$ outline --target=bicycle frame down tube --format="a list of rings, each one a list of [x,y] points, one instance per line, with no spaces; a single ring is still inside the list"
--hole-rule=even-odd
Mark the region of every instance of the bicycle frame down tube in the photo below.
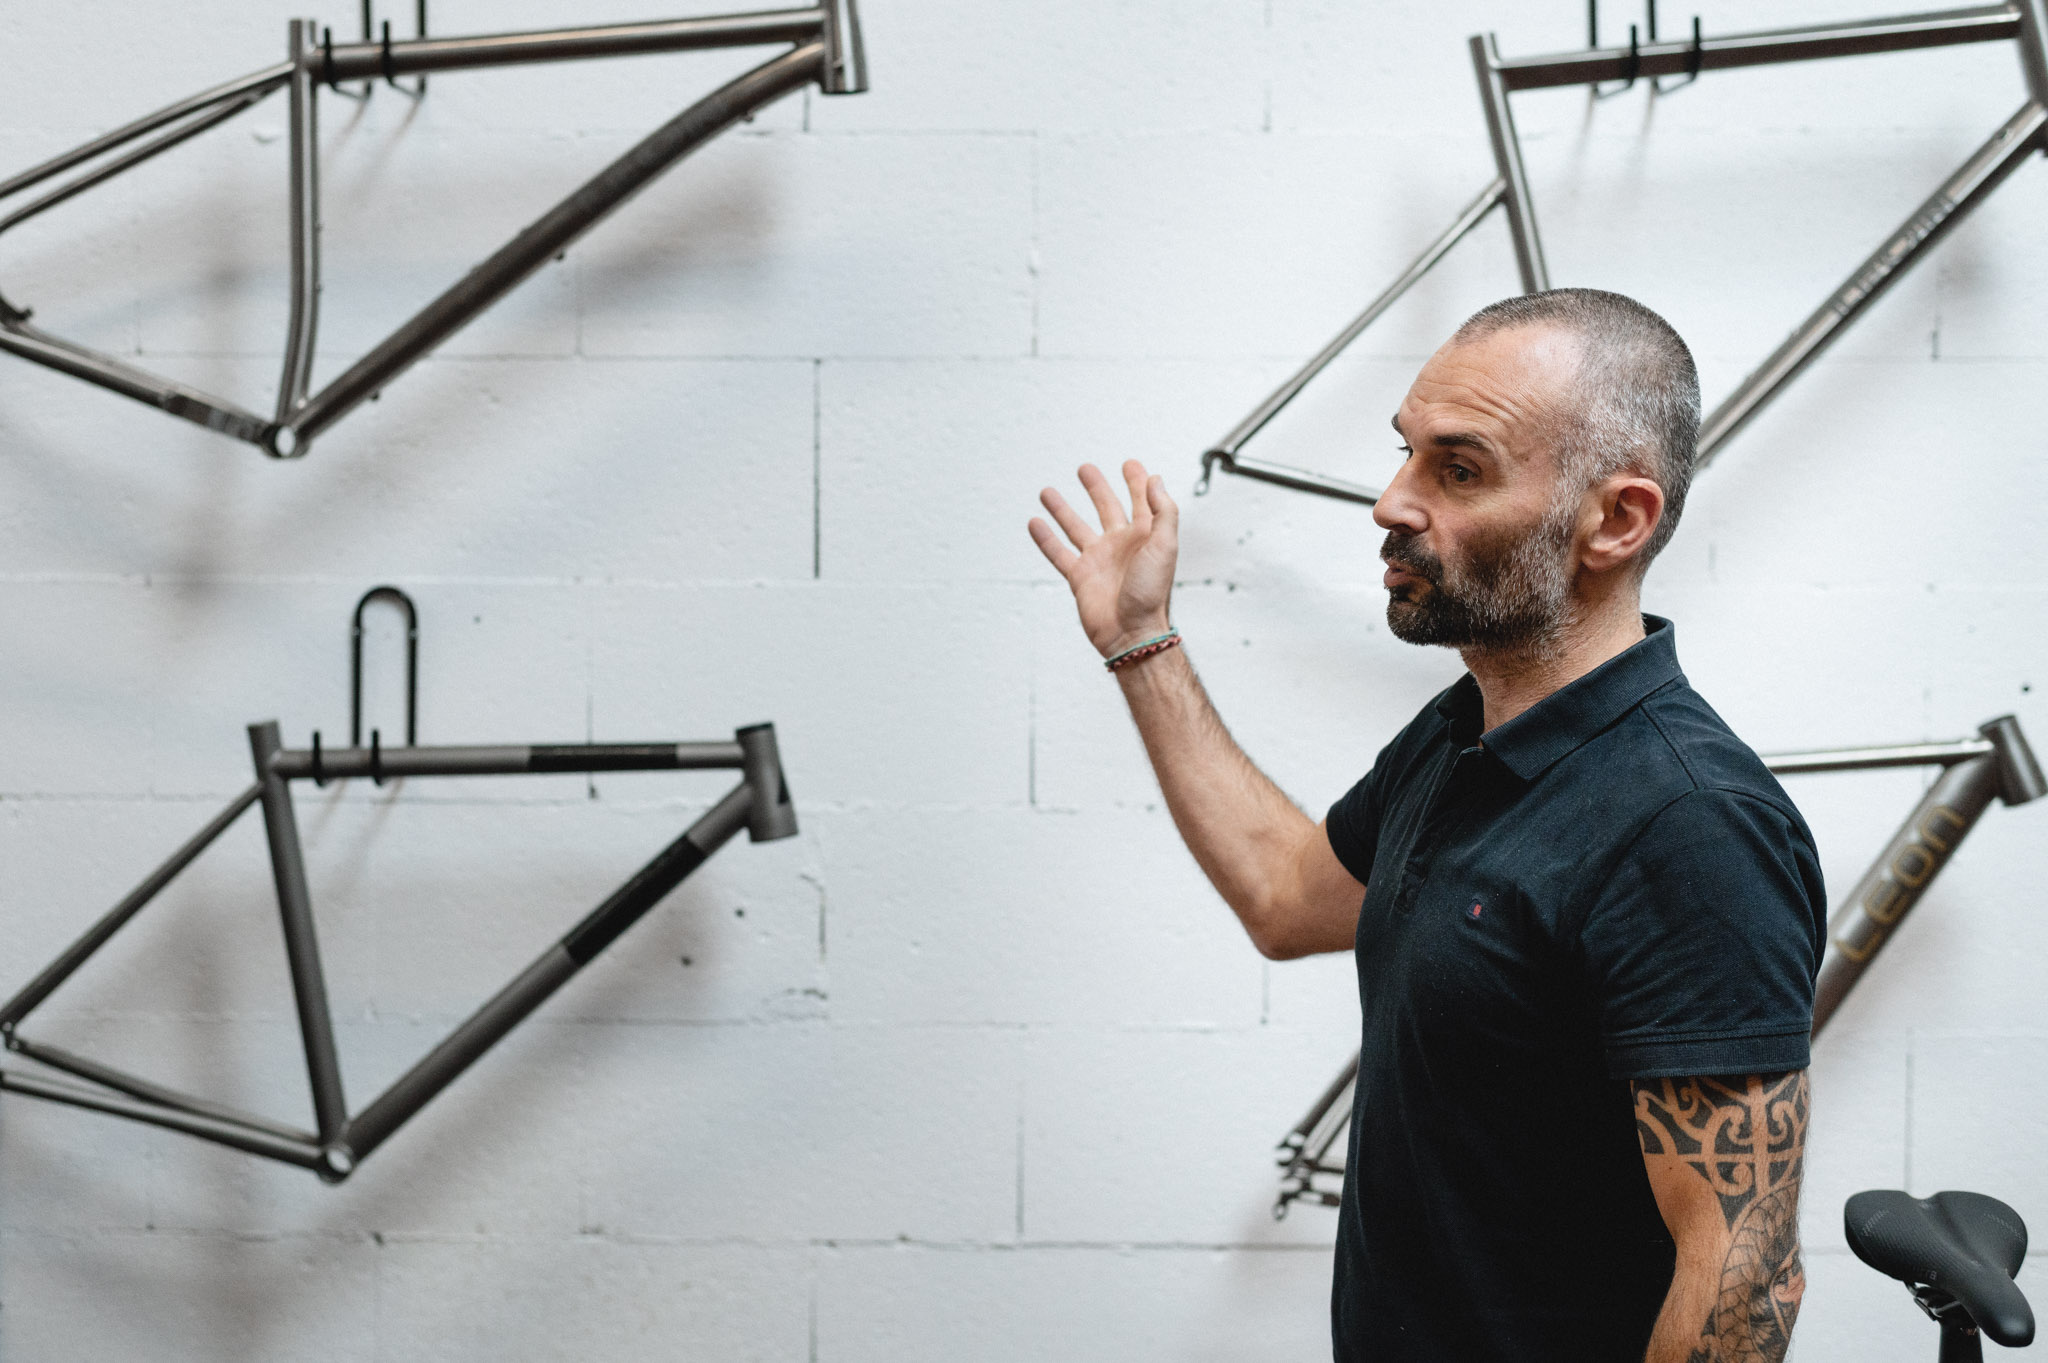
[[[2032,150],[2048,151],[2048,5],[2042,0],[2012,0],[2001,5],[1879,19],[1512,59],[1501,59],[1491,35],[1476,35],[1469,41],[1497,171],[1501,204],[1506,205],[1523,292],[1548,288],[1548,279],[1508,97],[1515,92],[1967,44],[2016,39],[2029,98],[2011,118],[1931,195],[1790,337],[1701,422],[1697,466],[1702,467],[1895,282],[1995,190]],[[1214,468],[1353,503],[1374,504],[1378,492],[1319,473],[1247,458],[1240,449],[1383,310],[1443,255],[1434,247],[1360,319],[1204,456],[1198,491],[1206,491]],[[1454,240],[1473,224],[1462,217],[1445,239]]]
[[[1982,725],[1978,738],[1954,742],[1772,755],[1763,760],[1779,775],[1940,765],[1944,770],[1834,914],[1829,925],[1830,949],[1819,968],[1812,1033],[1817,1037],[1873,959],[1994,799],[2011,807],[2048,795],[2048,783],[2015,718],[2009,714]],[[1356,1056],[1278,1146],[1283,1183],[1272,1213],[1278,1220],[1296,1200],[1336,1207],[1346,1166],[1329,1153],[1348,1132],[1360,1056]]]
[[[0,1089],[122,1116],[314,1170],[325,1181],[338,1182],[526,1017],[743,829],[754,842],[791,837],[798,831],[772,724],[740,729],[731,742],[362,749],[283,750],[274,721],[249,728],[259,783],[237,798],[0,1010],[0,1035],[9,1050],[88,1082],[82,1085],[24,1071],[0,1070]],[[352,1119],[343,1100],[324,977],[312,935],[312,913],[289,789],[292,780],[557,773],[736,768],[741,782]],[[244,812],[262,805],[319,1131],[311,1132],[182,1093],[19,1034],[19,1024]]]
[[[1817,983],[1813,1030],[1817,1036],[1883,946],[1994,799],[2014,806],[2048,793],[2042,773],[2015,720],[2010,715],[1985,725],[1982,732],[1992,750],[1947,767],[1836,912],[1829,925],[1830,946]]]
[[[290,90],[291,291],[284,362],[271,418],[40,330],[30,323],[31,312],[0,299],[0,349],[288,458],[305,453],[311,439],[372,396],[641,189],[707,140],[812,81],[829,95],[863,93],[868,84],[855,0],[827,0],[808,8],[607,26],[465,37],[339,44],[318,42],[312,20],[291,21],[288,61],[183,100],[0,182],[0,201],[81,167],[91,167],[0,220],[0,233],[229,119],[280,89]],[[310,394],[320,292],[317,91],[321,84],[455,70],[785,42],[793,47],[686,109],[501,248],[318,394]],[[164,129],[154,141],[121,150]]]
[[[1994,135],[1937,189],[1790,337],[1703,420],[1698,441],[1696,469],[1706,468],[1718,451],[1900,278],[1990,195],[2028,156],[2041,149],[2043,128],[2048,126],[2048,110],[2032,100],[2018,110]]]

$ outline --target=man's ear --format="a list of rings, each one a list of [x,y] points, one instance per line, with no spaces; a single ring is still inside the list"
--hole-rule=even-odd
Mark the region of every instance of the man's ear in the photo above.
[[[1623,474],[1606,479],[1591,490],[1592,509],[1599,517],[1580,554],[1582,565],[1591,572],[1606,572],[1639,556],[1661,519],[1664,503],[1663,491],[1654,480],[1639,475]]]

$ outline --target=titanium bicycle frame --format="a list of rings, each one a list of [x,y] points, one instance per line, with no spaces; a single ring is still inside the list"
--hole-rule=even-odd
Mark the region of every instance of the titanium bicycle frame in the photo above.
[[[1438,238],[1322,350],[1203,455],[1197,493],[1206,492],[1216,470],[1356,504],[1376,504],[1380,489],[1243,455],[1243,447],[1375,321],[1496,208],[1505,210],[1524,294],[1551,287],[1508,97],[1514,92],[1725,69],[2016,39],[2027,100],[1754,371],[1702,421],[1696,465],[1701,468],[1919,260],[1978,206],[2035,150],[2048,152],[2048,7],[2043,0],[2008,0],[2004,4],[1863,21],[1729,35],[1645,43],[1583,52],[1502,59],[1493,34],[1475,35],[1468,41],[1496,165],[1495,177]]]
[[[798,832],[772,724],[739,729],[731,742],[383,748],[374,731],[370,747],[302,750],[283,748],[275,720],[248,727],[256,780],[1,1008],[0,1037],[8,1050],[88,1083],[80,1084],[23,1070],[0,1070],[0,1089],[133,1119],[315,1171],[324,1182],[339,1183],[391,1135],[743,828],[754,842],[787,838]],[[739,784],[463,1022],[363,1110],[347,1111],[290,785],[295,780],[501,775],[734,768],[743,774]],[[318,1130],[309,1131],[171,1089],[20,1034],[21,1022],[247,811],[258,804],[262,810]]]
[[[2012,807],[2048,795],[2048,783],[2014,716],[2006,715],[1982,725],[1976,738],[1950,742],[1778,754],[1763,758],[1768,769],[1782,775],[1937,765],[1942,771],[1828,923],[1831,947],[1819,970],[1812,1031],[1817,1036],[1900,923],[1994,800]],[[1282,1181],[1273,1216],[1281,1219],[1295,1201],[1339,1206],[1346,1154],[1341,1144],[1349,1129],[1359,1058],[1357,1054],[1278,1147]]]
[[[0,202],[82,167],[91,167],[0,218],[0,234],[232,118],[282,89],[290,105],[290,310],[283,370],[273,416],[267,417],[50,333],[31,324],[31,311],[0,300],[0,348],[261,448],[276,458],[303,456],[317,437],[497,301],[643,187],[716,135],[813,82],[826,94],[857,94],[868,88],[855,0],[823,0],[812,7],[618,25],[448,38],[390,39],[345,43],[322,39],[312,20],[290,20],[287,60],[167,106],[0,183]],[[317,393],[310,391],[321,287],[317,95],[321,84],[501,66],[776,43],[792,46],[685,109],[519,233]]]

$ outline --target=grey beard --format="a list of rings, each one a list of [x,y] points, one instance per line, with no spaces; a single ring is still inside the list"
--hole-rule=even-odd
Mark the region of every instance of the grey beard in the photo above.
[[[1553,506],[1534,529],[1508,540],[1475,545],[1464,563],[1449,566],[1406,533],[1390,532],[1380,552],[1383,559],[1422,578],[1428,585],[1413,599],[1391,598],[1386,612],[1390,631],[1405,642],[1493,652],[1546,653],[1555,647],[1573,619],[1568,560],[1577,509],[1576,503]]]

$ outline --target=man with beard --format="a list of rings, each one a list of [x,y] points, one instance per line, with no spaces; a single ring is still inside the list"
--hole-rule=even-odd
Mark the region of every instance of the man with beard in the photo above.
[[[1693,467],[1700,404],[1691,354],[1664,320],[1623,296],[1575,288],[1509,299],[1475,315],[1423,368],[1393,419],[1406,459],[1377,505],[1391,630],[1403,640],[1456,648],[1468,670],[1388,744],[1364,778],[1315,825],[1244,756],[1210,704],[1168,618],[1179,515],[1160,478],[1126,463],[1131,510],[1092,465],[1079,472],[1102,526],[1097,531],[1050,488],[1031,535],[1072,587],[1084,629],[1121,684],[1180,834],[1263,954],[1276,959],[1355,948],[1364,1039],[1337,1242],[1332,1317],[1337,1360],[1687,1363],[1782,1358],[1803,1289],[1796,1220],[1808,1107],[1808,1034],[1825,918],[1812,837],[1780,787],[1681,675],[1671,623],[1639,612],[1642,574],[1676,527]]]

